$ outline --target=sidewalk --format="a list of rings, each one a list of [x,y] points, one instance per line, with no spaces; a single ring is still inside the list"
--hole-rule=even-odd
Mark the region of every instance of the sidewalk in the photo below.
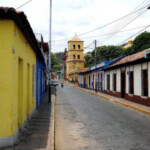
[[[111,96],[107,94],[101,93],[99,92],[95,93],[95,91],[83,88],[76,86],[75,87],[77,88],[88,93],[95,95],[105,100],[111,101],[124,106],[129,107],[135,110],[142,112],[146,114],[149,114],[150,116],[150,107],[145,106],[140,104],[129,101],[122,98],[118,98],[113,96]],[[70,86],[72,86],[73,88],[74,84],[72,84],[66,81],[63,81]]]
[[[32,117],[27,126],[27,127],[22,129],[20,133],[19,139],[17,144],[13,147],[4,148],[3,150],[53,150],[52,146],[53,130],[53,115],[52,106],[54,106],[55,97],[56,96],[52,95],[52,104],[48,103],[48,94],[47,92],[40,106],[33,117]]]

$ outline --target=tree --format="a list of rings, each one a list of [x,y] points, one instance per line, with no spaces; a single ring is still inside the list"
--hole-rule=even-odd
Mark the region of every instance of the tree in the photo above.
[[[150,48],[150,33],[145,31],[146,32],[144,32],[140,34],[134,39],[133,44],[131,47],[127,48],[125,48],[123,54],[127,55],[127,56],[141,51],[145,49]]]
[[[57,70],[57,66],[58,64],[56,56],[54,53],[51,53],[51,63],[52,69]]]
[[[92,55],[86,55],[85,58],[85,67],[90,67],[93,63],[94,61]]]
[[[133,42],[132,49],[133,49],[133,53],[135,53],[143,50],[150,47],[150,33],[145,31],[146,32],[144,32],[137,36]]]
[[[97,62],[108,61],[117,57],[121,56],[123,52],[123,48],[120,46],[100,46],[102,47],[98,47],[97,46],[96,51]],[[92,54],[93,58],[95,58],[95,51],[93,51]]]
[[[123,53],[123,48],[120,46],[100,46],[102,47],[97,47],[96,50],[96,63],[99,63],[103,61],[108,61],[117,57],[121,56]],[[90,67],[90,66],[95,64],[95,50],[93,50],[92,53],[91,57],[90,55],[85,56],[85,65],[86,67]]]

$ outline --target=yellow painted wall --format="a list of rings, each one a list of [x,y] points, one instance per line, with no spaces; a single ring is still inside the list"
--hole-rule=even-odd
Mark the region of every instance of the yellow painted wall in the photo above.
[[[78,50],[78,45],[80,45],[80,50],[83,50],[84,48],[84,42],[82,41],[77,41],[79,42],[75,41],[69,41],[68,44],[68,49],[70,50],[74,50],[73,47],[74,44],[76,46],[75,50]]]
[[[6,137],[11,136],[17,131],[18,127],[22,125],[31,111],[35,108],[35,98],[33,98],[33,86],[32,79],[33,67],[36,63],[36,56],[30,45],[27,42],[23,35],[13,21],[9,20],[1,20],[0,23],[0,78],[0,99],[1,103],[0,108],[0,137]],[[19,78],[19,72],[23,73],[21,74]],[[21,91],[21,88],[18,87],[23,87]],[[22,78],[24,80],[19,80]],[[22,71],[18,71],[22,69]],[[28,72],[27,70],[28,67]]]
[[[70,73],[74,71],[74,67],[78,70],[79,70],[83,68],[84,68],[84,63],[85,63],[83,51],[84,47],[84,45],[82,41],[76,42],[73,41],[69,41],[68,44],[69,52],[68,50],[67,63],[67,78],[70,79],[71,79],[71,76],[69,76],[69,72]],[[75,47],[77,48],[73,49],[73,45],[77,46]],[[80,59],[78,59],[78,55],[80,55]],[[78,45],[80,45],[80,49],[79,50]],[[73,55],[75,55],[75,59],[74,60]]]

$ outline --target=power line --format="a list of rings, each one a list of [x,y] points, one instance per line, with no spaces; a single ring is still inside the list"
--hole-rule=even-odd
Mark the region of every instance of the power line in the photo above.
[[[83,48],[86,49],[90,48],[91,49],[90,47],[93,43],[94,45],[93,41],[87,46]]]
[[[132,11],[132,12],[120,18],[106,24],[101,26],[101,27],[96,28],[92,30],[90,30],[86,32],[79,34],[77,35],[80,36],[81,36],[95,31],[110,25],[111,24],[112,24],[119,21],[120,20],[129,16],[132,15],[132,14],[137,12],[143,9],[148,7],[150,5],[145,5],[147,6],[141,7],[142,8],[135,10],[137,11]],[[71,38],[71,36],[63,39],[57,40],[55,40],[55,42],[64,41],[70,38]]]
[[[16,9],[18,9],[24,6],[33,0],[30,0],[25,3],[17,7]]]
[[[136,10],[136,9],[147,1],[150,1],[148,0],[144,0],[142,3],[137,6],[134,10]]]
[[[125,32],[138,29],[144,27],[149,26],[147,25],[138,27],[133,28],[124,30],[118,32],[117,30],[117,32],[113,32],[104,34],[96,35],[87,37],[83,37],[82,39],[93,38],[101,36],[112,35],[110,34],[118,33]]]
[[[102,47],[103,45],[103,44],[97,40],[97,44],[98,42]]]
[[[139,31],[133,35],[128,38],[124,40],[118,44],[116,45],[120,45],[128,40],[136,35],[140,33],[147,28],[150,27],[150,25],[148,25],[148,26]]]
[[[100,29],[114,23],[117,22],[122,19],[125,18],[130,15],[136,12],[137,12],[142,9],[146,8],[148,6],[145,6],[137,10],[126,15],[118,19],[111,22],[100,27],[94,29],[86,32],[84,33],[79,34],[79,36],[92,32]]]
[[[141,26],[137,27],[124,30],[118,32],[117,30],[117,32],[113,32],[104,34],[97,35],[85,37],[81,38],[83,39],[96,38],[97,37],[109,35],[116,33],[120,33],[129,31],[134,30],[145,27],[149,26],[147,25],[143,25],[145,26]],[[97,42],[101,45],[105,45],[101,43],[103,42],[99,42],[99,41]],[[56,44],[57,45],[64,45],[62,44]],[[55,45],[55,44],[54,44],[54,45]]]
[[[104,38],[103,43],[105,40],[105,42],[112,37],[119,31],[125,27],[130,24],[136,19],[144,13],[147,9],[146,7],[146,10],[143,11],[143,9],[139,11],[141,12],[138,12],[134,13],[127,17],[123,19],[110,30],[110,31],[113,30],[115,32],[117,32],[108,37]],[[143,6],[141,5],[144,5],[144,7],[148,5],[148,2],[145,2],[148,0],[144,0],[141,4],[136,7],[132,12],[134,12],[137,8],[141,6],[142,8]]]
[[[115,33],[109,37],[103,40],[105,41],[102,42],[105,42],[115,35],[117,32],[118,34],[118,30],[119,31],[128,25],[132,23],[130,22],[132,22],[145,12],[146,11],[145,9],[142,13],[137,16],[134,17],[136,18],[131,18],[130,20],[126,21],[126,23],[121,26],[120,24],[120,29],[119,27],[116,31],[116,33]],[[119,25],[118,24],[118,26],[119,26]]]

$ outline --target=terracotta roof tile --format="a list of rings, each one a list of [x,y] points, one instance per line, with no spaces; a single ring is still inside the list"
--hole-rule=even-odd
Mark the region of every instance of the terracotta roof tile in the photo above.
[[[124,64],[131,62],[133,62],[140,59],[144,58],[145,54],[145,52],[150,50],[150,48],[149,48],[147,49],[146,49],[140,52],[130,55],[125,57],[113,64],[108,67],[108,68],[112,68],[112,67]]]
[[[84,68],[78,72],[80,73],[79,74],[85,73],[91,70],[89,69],[91,68]]]
[[[0,7],[0,9],[2,9],[6,11],[10,10],[14,11],[18,14],[22,13],[24,12],[16,10],[12,7]]]

